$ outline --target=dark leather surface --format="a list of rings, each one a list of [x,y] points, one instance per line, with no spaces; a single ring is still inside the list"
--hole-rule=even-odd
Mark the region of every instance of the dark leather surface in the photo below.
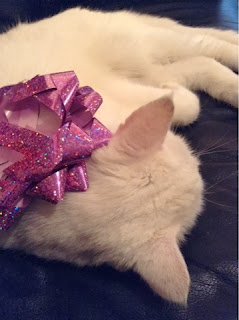
[[[199,121],[193,125],[180,131],[198,152],[208,149],[208,154],[201,156],[202,163],[201,170],[208,189],[205,195],[205,209],[183,249],[192,280],[192,285],[187,308],[180,307],[164,301],[153,293],[135,273],[131,272],[120,273],[107,266],[96,268],[79,268],[64,263],[50,262],[17,252],[9,251],[0,251],[0,319],[5,320],[69,320],[144,320],[237,320],[237,150],[237,112],[225,104],[216,101],[201,93],[202,112]],[[18,0],[0,0],[0,30],[5,29],[18,18],[35,20],[46,15],[50,15],[65,7],[80,4],[106,9],[129,8],[158,15],[172,17],[191,25],[206,25],[237,29],[237,0],[207,1],[192,0],[164,1],[102,1]]]

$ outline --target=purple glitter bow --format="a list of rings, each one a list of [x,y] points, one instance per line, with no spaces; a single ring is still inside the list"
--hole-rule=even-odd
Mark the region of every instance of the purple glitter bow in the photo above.
[[[41,76],[37,76],[26,82],[6,87],[0,88],[0,230],[6,230],[30,203],[32,195],[56,204],[62,199],[65,191],[75,192],[88,190],[88,181],[84,158],[89,157],[94,150],[107,144],[112,134],[93,116],[103,101],[101,96],[89,87],[79,87],[79,82],[74,72],[65,72]]]

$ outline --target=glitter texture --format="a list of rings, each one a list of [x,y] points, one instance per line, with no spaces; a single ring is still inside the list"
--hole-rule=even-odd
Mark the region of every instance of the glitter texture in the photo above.
[[[0,88],[0,230],[6,230],[24,211],[29,204],[33,196],[53,203],[57,203],[62,200],[65,191],[78,192],[87,190],[88,184],[86,165],[83,159],[89,157],[94,150],[107,144],[112,134],[97,120],[93,116],[102,103],[102,97],[88,86],[79,88],[79,82],[74,72],[71,71],[41,76],[37,76],[30,80],[14,85]]]
[[[55,204],[62,200],[64,195],[65,186],[67,173],[67,169],[65,168],[61,170],[60,170],[44,179],[36,186],[31,189],[27,190],[27,194],[32,196],[36,196],[42,199],[50,202]]]
[[[66,191],[74,192],[85,191],[87,190],[89,186],[88,181],[87,173],[86,169],[86,165],[84,161],[81,161],[79,164],[74,166],[68,173],[66,183]]]

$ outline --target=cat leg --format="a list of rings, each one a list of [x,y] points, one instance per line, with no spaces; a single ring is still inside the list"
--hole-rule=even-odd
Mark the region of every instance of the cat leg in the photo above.
[[[200,102],[198,96],[194,93],[188,89],[182,86],[175,82],[166,82],[161,84],[161,88],[173,89],[174,116],[173,114],[173,125],[181,126],[185,126],[190,124],[197,120],[198,117],[200,112]]]
[[[203,56],[214,59],[232,69],[236,71],[238,70],[238,46],[227,42],[227,41],[220,40],[210,36],[202,35],[192,35],[164,29],[166,30],[163,32],[155,32],[155,30],[151,30],[145,37],[145,44],[147,40],[150,46],[149,53],[149,58],[152,62],[152,63],[165,65],[188,57]]]
[[[218,40],[213,37],[204,35],[198,35],[191,40],[189,44],[189,51],[193,51],[193,55],[198,55],[213,58],[219,62],[223,64],[236,71],[238,70],[238,45],[231,44],[223,40]]]
[[[141,106],[167,95],[171,95],[174,106],[173,125],[182,125],[180,126],[188,125],[195,121],[198,117],[200,110],[200,104],[197,95],[184,87],[174,82],[163,82],[159,88],[132,82],[125,79],[116,79],[111,85],[107,86],[108,92],[102,92],[104,99],[104,107],[110,119],[118,118],[120,122],[124,121],[130,114]],[[102,122],[105,117],[105,111],[102,117]],[[112,104],[114,104],[115,108],[112,108]],[[101,111],[99,109],[99,117]],[[114,111],[117,109],[117,113]],[[112,99],[111,101],[110,95]]]
[[[238,104],[238,77],[235,73],[212,58],[201,56],[184,59],[164,66],[152,66],[148,71],[148,75],[145,76],[145,82],[154,86],[159,86],[166,81],[174,81],[191,90],[200,90],[205,92],[215,98],[226,102],[237,108]]]
[[[168,18],[160,18],[148,15],[139,15],[138,17],[141,21],[149,26],[164,28],[173,30],[183,33],[181,34],[199,35],[203,36],[204,35],[213,37],[217,39],[226,41],[232,44],[238,45],[238,36],[237,32],[230,30],[222,30],[214,28],[196,27],[192,27],[180,24],[178,22]]]
[[[237,45],[238,45],[238,35],[235,31],[229,30],[223,30],[211,28],[195,27],[188,27],[180,25],[179,26],[178,30],[181,31],[185,30],[188,34],[189,33],[193,35],[197,35],[196,34],[209,36],[214,37],[220,40],[226,41],[232,44]]]

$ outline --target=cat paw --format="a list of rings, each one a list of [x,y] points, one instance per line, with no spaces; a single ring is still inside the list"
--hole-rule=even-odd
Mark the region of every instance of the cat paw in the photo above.
[[[235,45],[231,45],[229,50],[228,61],[228,66],[233,70],[237,72],[238,72],[238,46],[234,44]],[[229,46],[228,47],[229,49]]]
[[[216,39],[222,40],[227,42],[230,44],[238,45],[239,43],[239,39],[238,34],[236,31],[230,30],[224,30],[212,28],[193,28],[194,32],[196,31],[197,34],[201,33],[200,34],[213,37]]]
[[[239,41],[238,33],[234,31],[230,30],[218,30],[218,32],[220,32],[221,39],[222,39],[232,44],[238,45],[239,44],[238,40]]]
[[[173,89],[174,116],[173,117],[173,125],[181,126],[185,126],[189,125],[197,120],[198,117],[200,112],[200,104],[199,99],[196,94],[192,92],[184,87],[178,84],[173,82],[168,82],[170,83],[165,83],[161,85],[161,88]]]
[[[230,100],[231,105],[235,107],[236,108],[238,108],[238,86],[239,80],[238,76],[236,76],[237,80],[232,86],[231,89],[232,90],[231,93],[231,102]],[[230,90],[229,93],[230,95]]]
[[[226,74],[224,78],[224,82],[222,83],[218,83],[218,85],[214,87],[214,91],[213,93],[215,98],[216,98],[227,103],[236,108],[238,108],[238,87],[239,79],[237,75],[230,70],[230,73]]]

